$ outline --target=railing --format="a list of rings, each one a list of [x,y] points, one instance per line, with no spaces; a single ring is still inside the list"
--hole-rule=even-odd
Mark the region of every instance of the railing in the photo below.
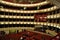
[[[57,14],[52,15],[48,15],[47,18],[48,19],[53,19],[60,18],[60,13]]]
[[[4,15],[0,15],[0,18],[11,18],[16,19],[14,18],[20,19],[18,18],[23,19],[23,18],[26,19],[34,19],[34,16],[16,16]]]
[[[40,6],[45,5],[50,3],[47,1],[42,2],[34,4],[20,4],[8,2],[4,1],[0,1],[0,3],[11,6],[22,7],[31,7]]]
[[[27,19],[34,19],[34,16],[16,16],[4,15],[0,15],[0,18],[11,18],[16,19],[14,18],[18,19],[21,18],[19,19],[24,19],[22,18]],[[52,15],[48,15],[44,18],[49,19],[53,19],[60,18],[60,13]]]
[[[28,29],[33,30],[35,29],[32,27],[10,27],[8,28],[0,28],[0,31],[4,31],[15,30],[20,30],[25,29],[30,30]]]
[[[17,21],[13,22],[15,21],[8,22],[10,21],[6,22],[7,21],[3,22],[0,22],[0,24],[32,24],[37,25],[35,24],[40,25],[38,24],[43,25],[52,26],[60,29],[60,24],[54,23],[42,22],[25,22]]]
[[[0,11],[8,12],[19,13],[37,13],[44,12],[48,12],[53,11],[59,9],[55,6],[53,6],[53,7],[40,10],[27,10],[29,11],[25,10],[14,10],[10,9],[0,8]]]

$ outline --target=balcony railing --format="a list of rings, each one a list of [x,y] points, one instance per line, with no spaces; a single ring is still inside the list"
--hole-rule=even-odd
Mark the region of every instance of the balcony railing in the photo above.
[[[53,11],[59,9],[55,6],[53,6],[53,7],[40,10],[27,10],[29,11],[25,10],[14,10],[10,9],[0,8],[0,11],[8,12],[17,13],[33,13],[31,14],[36,13],[40,13]]]
[[[0,1],[0,3],[11,6],[22,7],[31,7],[40,6],[45,5],[51,3],[47,1],[46,1],[34,4],[21,4],[13,3],[5,1]]]

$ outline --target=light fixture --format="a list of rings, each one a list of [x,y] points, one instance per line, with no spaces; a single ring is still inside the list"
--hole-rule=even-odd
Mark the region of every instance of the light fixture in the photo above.
[[[11,16],[14,18],[16,18],[16,16]]]
[[[5,24],[8,24],[10,22],[5,22]]]
[[[0,24],[4,24],[4,22],[1,22]]]
[[[18,18],[20,18],[20,16],[15,16]]]
[[[2,14],[0,17],[4,18],[4,16]]]
[[[17,22],[18,25],[20,22]]]
[[[13,24],[16,24],[16,22],[13,22]]]
[[[41,8],[39,7],[38,5],[37,9]]]
[[[11,16],[9,16],[9,18],[14,18]]]
[[[24,11],[26,8],[27,7],[24,7]]]
[[[9,24],[14,24],[11,22],[9,22]]]

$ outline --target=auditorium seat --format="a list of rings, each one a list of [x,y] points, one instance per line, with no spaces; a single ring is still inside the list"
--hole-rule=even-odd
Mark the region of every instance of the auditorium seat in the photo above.
[[[29,40],[50,40],[51,38],[51,36],[43,34],[30,31],[22,31],[22,32],[14,34],[9,34],[4,36],[4,38],[0,37],[0,40],[5,40],[5,39],[8,40],[18,40],[22,39]],[[1,38],[2,38],[3,39],[1,39]]]

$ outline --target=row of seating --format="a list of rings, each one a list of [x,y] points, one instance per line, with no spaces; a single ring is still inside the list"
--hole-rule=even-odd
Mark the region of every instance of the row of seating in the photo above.
[[[50,40],[51,38],[51,36],[39,33],[31,32],[33,31],[25,31],[15,34],[9,34],[1,37],[0,35],[0,40]]]
[[[51,36],[43,33],[43,34],[39,32],[35,32],[29,31],[24,30],[24,31],[17,33],[13,34],[15,33],[6,35],[3,36],[0,36],[0,40],[54,40],[52,39],[56,40],[60,40],[60,33],[59,33],[54,37]]]

